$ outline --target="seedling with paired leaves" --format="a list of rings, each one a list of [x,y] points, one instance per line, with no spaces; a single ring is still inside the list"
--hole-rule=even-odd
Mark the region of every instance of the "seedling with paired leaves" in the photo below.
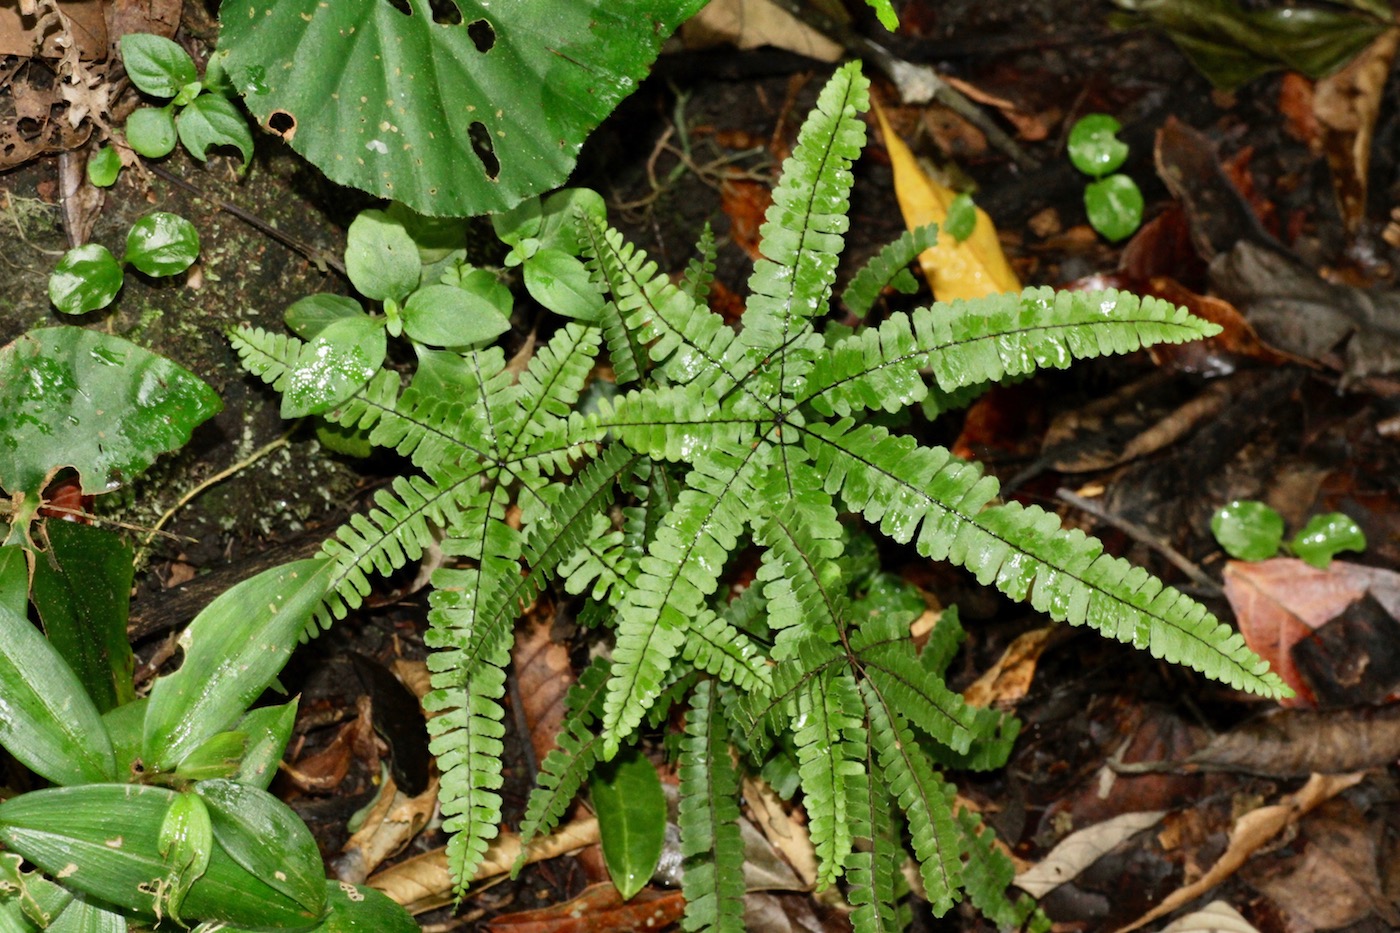
[[[714,262],[710,238],[677,285],[596,215],[581,214],[575,236],[596,294],[531,292],[568,321],[515,373],[497,346],[460,349],[452,369],[419,370],[404,389],[398,372],[383,369],[341,400],[324,402],[324,417],[408,458],[416,469],[376,495],[375,508],[340,529],[322,550],[332,567],[322,625],[360,605],[370,576],[416,560],[438,533],[449,564],[433,573],[429,632],[433,750],[440,762],[451,872],[464,886],[500,823],[502,699],[515,617],[553,580],[586,600],[578,616],[611,638],[611,658],[593,663],[571,693],[557,753],[546,760],[522,830],[527,837],[551,829],[597,762],[612,759],[677,702],[689,703],[680,761],[688,929],[743,929],[732,745],[746,767],[794,777],[803,797],[823,885],[845,878],[857,930],[891,930],[902,925],[900,864],[911,849],[934,912],[944,912],[964,895],[997,922],[1018,923],[1030,910],[1004,895],[1012,870],[976,814],[958,806],[940,768],[999,767],[1016,729],[1007,717],[967,705],[942,679],[960,635],[950,612],[921,652],[911,642],[907,615],[875,610],[853,563],[859,523],[934,559],[950,561],[1056,620],[1086,626],[1242,689],[1273,697],[1288,689],[1209,611],[1040,509],[997,500],[997,482],[949,452],[870,423],[869,415],[962,396],[988,383],[1085,358],[1212,335],[1216,327],[1166,303],[1115,292],[1058,294],[1044,288],[898,313],[853,333],[815,327],[827,311],[848,220],[851,167],[865,140],[866,80],[849,64],[823,90],[774,193],[740,331],[705,307]],[[302,342],[247,328],[233,338],[248,367],[270,382],[285,379],[305,353]],[[859,319],[884,285],[927,244],[928,230],[894,243],[843,297]],[[761,551],[755,582],[731,598],[729,567],[752,549]]]

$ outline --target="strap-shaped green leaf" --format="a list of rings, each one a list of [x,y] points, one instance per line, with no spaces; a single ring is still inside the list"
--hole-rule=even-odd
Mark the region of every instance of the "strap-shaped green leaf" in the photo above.
[[[295,149],[335,181],[406,203],[426,215],[464,217],[505,210],[526,197],[559,186],[572,168],[582,141],[642,79],[665,38],[704,3],[700,0],[642,0],[621,7],[596,0],[457,0],[454,17],[439,14],[424,0],[412,0],[410,14],[383,0],[351,0],[326,5],[315,0],[237,0],[222,7],[220,43],[232,81],[260,122],[277,126]]]
[[[632,898],[649,882],[659,863],[665,841],[667,806],[656,768],[639,750],[632,748],[595,770],[589,780],[591,798],[598,818],[600,839],[606,864],[612,881],[624,899]]]
[[[0,692],[5,698],[6,713],[0,717],[0,742],[17,760],[46,779],[60,785],[78,784],[113,780],[117,777],[111,741],[97,709],[70,667],[28,619],[0,605]]]
[[[185,657],[177,672],[158,679],[151,693],[144,729],[143,758],[148,769],[171,770],[208,737],[231,727],[279,674],[315,610],[323,600],[335,565],[323,558],[296,562],[268,570],[224,592],[200,613],[180,637]]]

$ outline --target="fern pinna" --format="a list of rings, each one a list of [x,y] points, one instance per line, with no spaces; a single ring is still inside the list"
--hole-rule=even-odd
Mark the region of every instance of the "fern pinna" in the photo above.
[[[469,881],[500,819],[502,697],[513,619],[552,579],[586,601],[579,615],[612,631],[611,659],[596,662],[575,687],[557,751],[547,759],[521,831],[527,836],[551,830],[597,761],[608,759],[677,701],[689,704],[679,762],[687,930],[742,930],[741,841],[732,829],[738,783],[731,747],[744,767],[796,776],[825,885],[844,878],[857,930],[900,930],[908,916],[901,865],[906,844],[918,862],[924,897],[940,915],[964,896],[998,923],[1022,922],[1031,908],[1007,900],[1010,865],[976,815],[958,804],[940,769],[1000,767],[1017,732],[1014,719],[967,705],[942,679],[961,633],[949,612],[921,651],[912,644],[907,617],[864,609],[849,515],[931,558],[950,561],[1057,620],[1084,625],[1247,691],[1277,697],[1283,683],[1207,610],[1038,508],[999,502],[997,483],[972,464],[862,419],[865,413],[966,396],[974,387],[1079,359],[1212,335],[1217,328],[1163,302],[1114,292],[1056,294],[1046,288],[930,307],[845,335],[813,326],[827,311],[847,223],[850,168],[864,144],[868,86],[854,63],[837,71],[803,128],[769,208],[741,331],[703,305],[714,263],[711,238],[677,285],[598,217],[580,216],[577,240],[592,282],[607,299],[596,319],[564,325],[515,378],[498,348],[462,350],[453,392],[433,391],[383,371],[324,417],[408,457],[419,472],[378,493],[374,510],[343,527],[323,550],[337,572],[320,618],[327,623],[361,602],[369,575],[415,560],[436,532],[452,564],[434,573],[430,630],[434,751],[439,757],[451,870],[461,886]],[[234,338],[250,369],[284,386],[308,349],[298,341],[247,329]],[[903,237],[848,289],[847,302],[862,315],[875,295],[932,236],[928,229]],[[753,545],[762,552],[754,583],[736,598],[720,585],[732,557]],[[612,382],[578,405],[587,379]],[[593,367],[604,348],[611,369]]]

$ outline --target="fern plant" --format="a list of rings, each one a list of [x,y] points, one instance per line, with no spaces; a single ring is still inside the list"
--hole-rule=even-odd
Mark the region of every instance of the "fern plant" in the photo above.
[[[612,655],[587,669],[572,692],[558,750],[547,758],[521,830],[526,837],[551,830],[598,761],[609,759],[676,703],[688,704],[680,757],[687,930],[742,930],[741,844],[733,828],[740,766],[799,784],[824,885],[843,879],[858,931],[903,928],[901,865],[912,849],[925,897],[939,915],[964,897],[1000,924],[1023,921],[1031,907],[1006,899],[1012,868],[976,815],[957,805],[942,768],[998,768],[1015,739],[1015,720],[967,705],[942,679],[961,634],[950,612],[921,651],[911,641],[907,616],[869,610],[851,522],[966,568],[980,580],[1060,621],[1086,626],[1254,694],[1281,696],[1288,688],[1206,609],[1040,509],[997,500],[998,484],[972,464],[866,421],[866,414],[966,396],[971,387],[1090,357],[1212,335],[1215,327],[1165,303],[1115,292],[1054,294],[1048,288],[924,308],[854,332],[821,331],[846,227],[852,164],[863,147],[867,84],[854,63],[836,72],[804,126],[769,209],[741,330],[734,330],[704,305],[714,258],[711,238],[677,284],[595,215],[580,215],[575,241],[600,296],[591,318],[564,324],[516,377],[497,346],[462,349],[449,387],[440,368],[407,384],[385,369],[323,415],[408,458],[415,467],[325,544],[335,577],[319,616],[324,625],[360,604],[372,572],[386,573],[418,557],[435,532],[454,564],[433,574],[429,631],[433,749],[440,762],[451,871],[463,887],[500,822],[502,699],[514,619],[550,582],[586,600],[580,617],[607,631]],[[249,368],[272,383],[303,353],[297,340],[246,329],[233,337]],[[845,297],[858,314],[930,237],[928,230],[896,242]],[[755,582],[736,597],[721,585],[734,558],[753,547],[762,550]]]

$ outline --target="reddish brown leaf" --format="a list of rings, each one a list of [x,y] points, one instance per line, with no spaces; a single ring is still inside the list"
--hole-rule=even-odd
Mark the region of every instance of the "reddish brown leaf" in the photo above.
[[[534,611],[517,629],[513,653],[513,669],[518,682],[522,713],[529,730],[537,761],[542,761],[556,746],[556,739],[564,713],[564,698],[575,679],[566,648],[555,640],[552,633],[554,617],[552,611]]]
[[[742,179],[726,179],[721,186],[721,208],[731,221],[730,239],[754,260],[760,259],[760,228],[764,220],[764,215],[772,200],[772,192],[768,187],[758,182]]]
[[[1385,766],[1400,758],[1400,703],[1381,707],[1364,707],[1324,711],[1309,709],[1283,709],[1270,712],[1216,737],[1204,748],[1190,756],[1186,761],[1201,770],[1233,771],[1275,777],[1300,777],[1314,773],[1338,773]]]
[[[1279,92],[1279,111],[1285,120],[1284,129],[1292,136],[1312,148],[1317,146],[1320,129],[1314,111],[1314,83],[1298,72],[1287,72],[1281,78]]]
[[[490,933],[594,933],[659,930],[679,920],[684,908],[684,899],[679,892],[660,892],[646,888],[630,901],[624,903],[613,885],[608,882],[592,885],[572,901],[550,907],[497,917],[485,924]]]

